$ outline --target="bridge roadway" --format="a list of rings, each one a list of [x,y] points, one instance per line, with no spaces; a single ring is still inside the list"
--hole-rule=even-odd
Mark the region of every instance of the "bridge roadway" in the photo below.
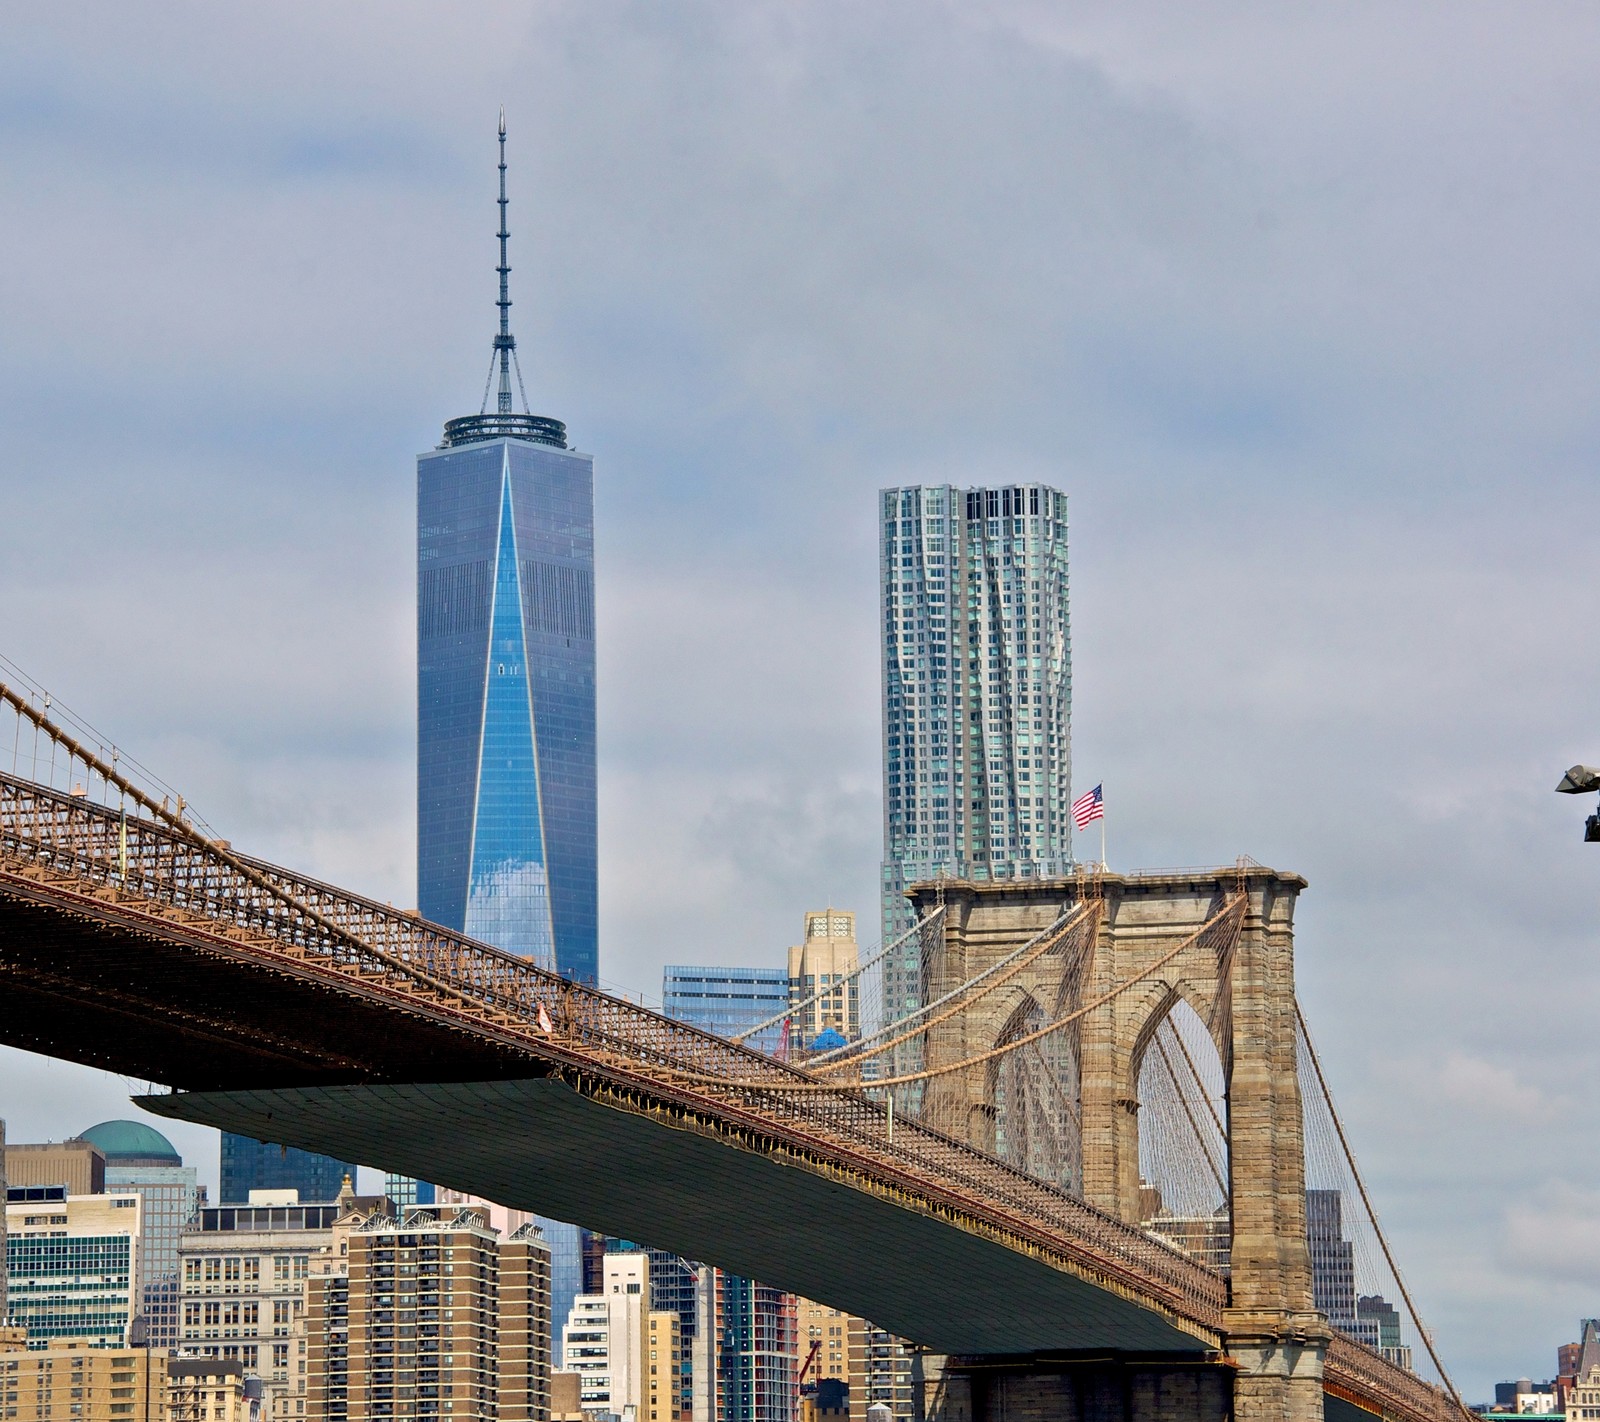
[[[141,1099],[150,1110],[417,1176],[700,1259],[864,1316],[939,1353],[967,1358],[1135,1359],[1225,1367],[1227,1281],[1156,1239],[955,1140],[897,1121],[858,1093],[804,1092],[805,1074],[395,910],[236,854],[225,845],[0,773],[0,1041],[173,1088]],[[1442,1393],[1360,1347],[1335,1338],[1323,1374],[1329,1412],[1434,1420],[1456,1415]]]

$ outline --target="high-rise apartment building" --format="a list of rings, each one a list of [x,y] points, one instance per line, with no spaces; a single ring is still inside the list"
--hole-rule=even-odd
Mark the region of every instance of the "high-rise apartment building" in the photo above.
[[[145,1346],[166,1351],[175,1348],[179,1341],[179,1272],[178,1245],[183,1232],[196,1213],[202,1195],[194,1167],[185,1167],[179,1154],[163,1134],[144,1123],[120,1120],[101,1123],[82,1133],[81,1139],[96,1147],[104,1156],[104,1180],[110,1193],[137,1193],[143,1201],[140,1258],[140,1312],[145,1322]]]
[[[393,1216],[382,1210],[339,1226],[339,1241],[307,1284],[308,1414],[315,1422],[405,1422],[448,1418],[450,1422],[549,1422],[548,1254],[534,1225],[500,1242],[481,1208],[417,1207]]]
[[[888,1407],[896,1422],[910,1422],[915,1414],[911,1374],[913,1351],[911,1345],[866,1320],[803,1298],[796,1298],[799,1364],[804,1368],[815,1347],[805,1384],[833,1379],[848,1386],[848,1415],[852,1422],[867,1422],[869,1408],[878,1403]]]
[[[356,1165],[311,1152],[261,1141],[224,1131],[221,1137],[220,1204],[241,1205],[249,1200],[252,1192],[293,1190],[304,1203],[330,1203],[338,1197],[345,1178],[356,1179]]]
[[[663,1014],[718,1036],[731,1037],[769,1023],[745,1041],[747,1045],[770,1054],[778,1051],[784,1036],[784,1021],[789,1009],[789,975],[785,969],[732,966],[667,965],[663,972]]]
[[[806,912],[804,941],[788,950],[789,995],[791,1007],[791,1035],[804,1045],[812,1044],[822,1032],[831,1031],[848,1041],[860,1037],[859,956],[854,913],[831,908]]]
[[[673,1253],[585,1230],[583,1237],[583,1294],[603,1295],[605,1259],[609,1253],[644,1253],[648,1258],[650,1328],[658,1333],[665,1325],[658,1320],[667,1315],[674,1319],[670,1361],[664,1355],[651,1357],[652,1408],[687,1421],[693,1390],[693,1351],[696,1333],[699,1266]],[[667,1366],[669,1361],[674,1367],[669,1387]],[[652,1353],[660,1353],[662,1348],[652,1341]]]
[[[703,1293],[701,1327],[707,1330],[700,1350],[707,1358],[708,1369],[704,1377],[697,1365],[695,1379],[695,1422],[701,1422],[700,1397],[704,1396],[714,1422],[793,1422],[798,1343],[795,1295],[708,1267],[701,1274]]]
[[[1070,727],[1071,679],[1066,495],[1046,485],[1030,484],[964,490],[950,484],[885,489],[879,498],[884,717],[884,782],[883,935],[888,943],[912,927],[905,885],[946,875],[981,880],[1056,876],[1070,869]],[[894,1017],[918,1005],[919,975],[914,942],[885,965],[885,1011]]]
[[[648,1361],[647,1414],[640,1422],[683,1422],[686,1406],[682,1365],[682,1326],[679,1314],[672,1310],[651,1310],[648,1315]]]
[[[561,1322],[567,1317],[574,1297],[587,1291],[582,1254],[582,1232],[577,1227],[564,1224],[530,1212],[499,1205],[475,1195],[441,1186],[435,1192],[435,1203],[441,1207],[473,1206],[482,1210],[490,1226],[505,1240],[520,1236],[530,1225],[535,1227],[550,1260],[550,1316],[553,1321],[553,1366],[560,1367],[559,1351]],[[391,1199],[397,1208],[402,1202]]]
[[[87,1340],[108,1348],[127,1346],[139,1299],[139,1251],[142,1201],[137,1194],[71,1196],[58,1186],[10,1186],[7,1196],[26,1195],[5,1205],[9,1319],[26,1329],[29,1348],[46,1349],[63,1339]]]
[[[580,1374],[584,1409],[640,1418],[647,1409],[650,1324],[649,1258],[645,1252],[607,1253],[603,1256],[599,1291],[577,1296],[563,1330],[563,1367]]]
[[[880,1405],[888,1408],[896,1422],[910,1422],[915,1415],[912,1372],[913,1348],[907,1342],[865,1320],[852,1319],[849,1409],[850,1422],[869,1422],[874,1408]]]
[[[418,895],[422,916],[587,982],[597,978],[597,891],[593,458],[569,448],[562,422],[513,410],[511,374],[516,354],[509,323],[504,120],[500,134],[500,329],[493,348],[500,379],[497,410],[448,421],[440,447],[418,457]]]

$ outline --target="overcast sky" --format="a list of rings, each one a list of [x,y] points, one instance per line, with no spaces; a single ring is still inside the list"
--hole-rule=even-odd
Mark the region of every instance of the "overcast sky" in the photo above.
[[[778,962],[807,908],[831,901],[875,920],[880,827],[874,490],[895,482],[1045,479],[1071,495],[1075,784],[1105,782],[1112,867],[1230,862],[1240,852],[1308,876],[1297,932],[1300,989],[1410,1283],[1472,1398],[1500,1377],[1547,1376],[1580,1315],[1600,1314],[1600,1126],[1595,1113],[1599,848],[1579,842],[1586,805],[1550,794],[1567,764],[1600,758],[1595,696],[1600,344],[1600,11],[1590,4],[626,4],[10,6],[0,73],[0,651],[176,785],[235,844],[402,905],[414,902],[414,456],[480,401],[493,327],[494,120],[504,101],[511,131],[514,322],[531,400],[596,457],[603,977],[653,997],[664,961]],[[16,1140],[59,1136],[128,1109],[121,1079],[0,1051],[0,1109]],[[172,1132],[214,1180],[215,1137]]]

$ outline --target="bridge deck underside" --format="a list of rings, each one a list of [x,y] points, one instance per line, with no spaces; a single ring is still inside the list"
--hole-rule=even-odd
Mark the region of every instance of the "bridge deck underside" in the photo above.
[[[599,1101],[555,1079],[292,1089],[155,1096],[141,1102],[154,1112],[384,1167],[667,1249],[860,1314],[942,1353],[982,1354],[1089,1349],[1196,1354],[1206,1346],[1156,1313],[1049,1265],[932,1216],[662,1118]]]
[[[0,1042],[183,1089],[145,1102],[150,1109],[404,1173],[701,1259],[849,1310],[939,1351],[988,1354],[1088,1348],[1196,1354],[1219,1341],[1117,1291],[933,1214],[925,1207],[772,1155],[634,1100],[602,1078],[564,1069],[425,1007],[408,1008],[345,977],[321,982],[303,963],[266,964],[246,943],[233,947],[212,926],[175,918],[159,923],[108,900],[85,902],[50,884],[0,874]]]

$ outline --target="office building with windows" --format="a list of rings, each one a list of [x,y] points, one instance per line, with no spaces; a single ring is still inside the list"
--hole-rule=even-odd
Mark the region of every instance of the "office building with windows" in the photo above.
[[[448,421],[441,445],[417,458],[418,904],[423,917],[586,982],[598,978],[598,927],[593,458],[570,448],[561,421],[514,410],[511,373],[521,380],[510,322],[504,114],[499,132],[499,324],[490,369],[500,377],[495,410]],[[555,1301],[563,1313],[576,1293],[580,1246],[577,1226],[540,1218],[554,1263]],[[393,1176],[387,1188],[408,1203],[428,1204],[433,1186]]]
[[[108,1349],[128,1346],[139,1299],[139,1258],[142,1200],[134,1193],[71,1196],[61,1186],[8,1186],[5,1241],[10,1321],[25,1328],[28,1347],[45,1350],[66,1339],[89,1340]]]
[[[4,1172],[7,1184],[12,1187],[61,1186],[69,1196],[103,1194],[106,1187],[105,1156],[98,1146],[80,1137],[59,1142],[37,1143],[15,1143],[5,1147]]]
[[[1033,483],[992,488],[933,485],[886,489],[879,495],[884,762],[883,937],[889,943],[913,927],[904,891],[907,884],[947,876],[984,880],[1048,877],[1070,870],[1070,734],[1071,678],[1066,495],[1045,485]],[[916,942],[885,963],[885,1010],[894,1017],[916,1006],[919,988]]]
[[[791,1008],[791,1032],[803,1045],[812,1046],[819,1035],[829,1030],[848,1042],[860,1036],[859,956],[854,913],[831,908],[806,912],[804,941],[788,950],[789,993]]]
[[[262,1422],[298,1422],[306,1416],[304,1288],[314,1262],[330,1248],[336,1222],[353,1208],[354,1198],[346,1192],[343,1203],[300,1203],[290,1191],[254,1191],[249,1203],[202,1208],[179,1241],[180,1289],[180,1348],[186,1355],[237,1362],[248,1376],[262,1379]]]
[[[747,1045],[770,1054],[778,1052],[784,1036],[784,1021],[789,1009],[789,975],[785,969],[732,966],[668,965],[663,972],[663,1012],[667,1016],[719,1036],[732,1037],[763,1024],[762,1030],[747,1039]]]
[[[47,1349],[30,1350],[16,1332],[0,1325],[0,1417],[31,1422],[54,1418],[58,1422],[212,1422],[234,1422],[211,1412],[198,1419],[177,1415],[169,1406],[169,1361],[165,1354],[149,1347],[119,1348],[80,1338],[62,1340]]]
[[[599,1292],[580,1294],[574,1301],[563,1330],[563,1367],[580,1374],[583,1409],[639,1419],[646,1409],[651,1307],[648,1254],[637,1252],[607,1252],[602,1256]]]
[[[195,1168],[185,1166],[177,1151],[162,1133],[143,1123],[115,1119],[84,1130],[81,1137],[103,1153],[105,1186],[110,1193],[137,1193],[143,1200],[140,1257],[140,1311],[145,1323],[145,1344],[154,1349],[175,1349],[179,1340],[179,1280],[178,1245],[183,1231],[195,1215],[202,1196]]]
[[[220,1204],[244,1204],[254,1191],[294,1191],[302,1203],[330,1203],[337,1198],[345,1178],[355,1179],[357,1165],[311,1152],[261,1141],[224,1131],[221,1138]]]
[[[569,448],[562,422],[513,409],[511,374],[517,349],[509,327],[504,120],[500,134],[500,324],[491,369],[500,375],[497,410],[448,421],[440,447],[418,457],[418,895],[422,916],[583,981],[594,982],[598,968],[593,503],[593,458]]]

